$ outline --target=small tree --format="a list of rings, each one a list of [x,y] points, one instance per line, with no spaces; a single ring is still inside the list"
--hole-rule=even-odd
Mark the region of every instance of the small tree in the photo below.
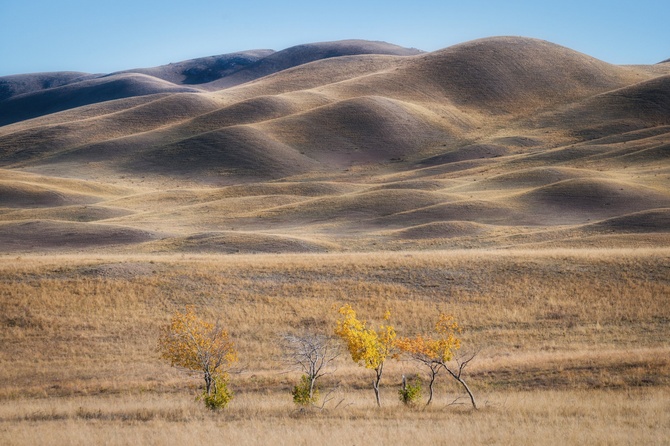
[[[392,356],[396,334],[394,327],[387,322],[391,319],[388,310],[384,316],[385,324],[381,325],[378,330],[367,328],[365,322],[361,322],[357,317],[355,312],[351,306],[347,304],[340,308],[339,312],[342,317],[337,323],[335,333],[346,342],[347,348],[353,361],[375,372],[375,377],[373,384],[377,405],[381,407],[379,385],[382,377],[385,361]]]
[[[218,324],[214,324],[204,321],[196,315],[192,307],[188,307],[185,312],[175,312],[170,323],[163,330],[158,343],[158,348],[162,358],[170,362],[173,366],[193,372],[203,373],[205,383],[203,395],[206,406],[212,409],[223,407],[233,398],[227,387],[227,369],[229,365],[237,360],[237,354],[227,331]]]
[[[303,374],[300,382],[293,390],[294,401],[298,404],[305,405],[315,403],[317,399],[317,380],[326,374],[328,366],[335,360],[339,354],[337,349],[326,336],[315,334],[307,333],[299,336],[295,335],[284,335],[284,341],[286,353],[285,357],[292,367],[299,369]]]
[[[460,340],[456,336],[461,330],[451,315],[440,314],[436,324],[434,337],[426,337],[419,335],[413,338],[401,338],[396,343],[398,348],[409,355],[413,359],[428,368],[429,376],[429,397],[427,405],[432,402],[434,382],[441,368],[445,370],[464,387],[470,398],[473,408],[477,409],[474,397],[468,386],[462,378],[462,372],[469,362],[473,359],[474,355],[466,359],[456,358],[456,368],[449,364],[454,358],[454,351],[460,349]]]

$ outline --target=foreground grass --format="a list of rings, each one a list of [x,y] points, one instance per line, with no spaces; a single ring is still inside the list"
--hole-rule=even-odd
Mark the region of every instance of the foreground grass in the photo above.
[[[3,258],[0,271],[0,443],[26,444],[40,438],[53,444],[102,443],[192,443],[214,434],[219,442],[297,444],[324,437],[332,444],[362,444],[367,437],[387,443],[440,441],[456,437],[479,443],[575,444],[662,443],[668,436],[668,393],[670,386],[670,248],[638,250],[592,250],[420,252],[312,255],[95,257],[79,256]],[[465,329],[462,336],[465,348],[480,352],[466,376],[484,409],[475,413],[460,406],[447,406],[459,397],[458,388],[439,382],[440,403],[425,411],[408,411],[398,405],[395,394],[400,375],[420,372],[410,362],[391,362],[384,375],[384,409],[374,411],[369,372],[340,357],[335,373],[324,379],[324,387],[341,389],[340,407],[304,414],[294,412],[288,391],[299,377],[281,361],[280,335],[308,330],[331,334],[338,304],[351,303],[365,319],[373,319],[389,308],[401,335],[429,330],[439,311],[451,312]],[[160,360],[155,349],[158,331],[174,311],[193,304],[202,316],[225,323],[236,341],[242,360],[231,381],[238,397],[224,413],[212,416],[193,401],[200,378],[186,377]]]
[[[476,444],[582,444],[599,445],[630,444],[666,444],[670,434],[670,392],[640,389],[623,391],[584,390],[580,391],[490,392],[487,404],[479,411],[437,403],[427,410],[409,410],[394,401],[380,410],[374,407],[370,394],[344,393],[345,403],[336,408],[303,412],[296,411],[287,394],[242,394],[222,413],[210,413],[184,395],[164,396],[148,395],[60,398],[44,400],[20,400],[0,405],[0,440],[4,444],[34,444],[37,438],[41,444],[231,444],[242,445],[265,444],[290,445],[325,444],[339,445],[386,444],[442,444],[449,442]]]

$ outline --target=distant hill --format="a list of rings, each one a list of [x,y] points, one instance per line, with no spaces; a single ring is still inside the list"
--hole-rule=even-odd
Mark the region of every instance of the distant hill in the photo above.
[[[89,79],[95,77],[94,75],[78,72],[50,72],[46,73],[25,74],[0,77],[0,101],[4,101],[13,97],[20,95],[57,87]]]
[[[0,125],[3,125],[82,106],[124,98],[164,93],[190,92],[194,93],[198,90],[179,86],[147,75],[129,73],[90,78],[67,83],[56,87],[46,88],[14,96],[0,103]]]
[[[260,60],[273,54],[274,50],[253,50],[248,51],[194,59],[152,68],[142,68],[123,71],[125,72],[147,74],[173,83],[190,85],[208,83],[231,75],[239,71],[247,69],[252,65]]]
[[[423,53],[419,50],[401,47],[387,43],[358,40],[347,40],[343,41],[314,43],[295,46],[276,52],[272,50],[255,50],[196,59],[152,68],[126,70],[126,72],[147,74],[176,84],[193,85],[209,90],[216,90],[242,84],[290,68],[320,60],[337,57],[367,54],[378,54],[404,56],[409,56]]]
[[[197,90],[177,87],[194,85],[201,89],[215,90],[241,84],[283,70],[318,60],[348,55],[371,54],[414,55],[422,51],[404,48],[382,42],[352,40],[301,45],[276,52],[269,50],[254,50],[195,59],[152,68],[140,68],[104,75],[96,75],[74,72],[39,73],[0,77],[0,126],[84,105],[128,97],[161,93],[192,92]]]
[[[98,233],[109,250],[232,252],[354,250],[450,247],[573,246],[583,241],[591,246],[651,246],[670,242],[670,229],[662,225],[670,207],[670,64],[616,66],[544,40],[519,37],[496,37],[472,41],[428,53],[384,43],[353,40],[300,45],[280,51],[253,50],[104,75],[69,72],[0,77],[0,221],[12,235],[3,244],[9,251],[40,250],[40,242],[32,240],[35,231],[54,230],[61,236],[48,238],[48,249],[76,249],[93,244]]]
[[[307,44],[292,47],[270,54],[247,66],[227,76],[221,76],[220,80],[214,80],[204,87],[211,90],[234,86],[294,67],[325,59],[347,56],[370,54],[401,56],[410,56],[422,53],[422,51],[415,49],[410,49],[382,42],[374,42],[358,40],[346,40],[342,41]]]

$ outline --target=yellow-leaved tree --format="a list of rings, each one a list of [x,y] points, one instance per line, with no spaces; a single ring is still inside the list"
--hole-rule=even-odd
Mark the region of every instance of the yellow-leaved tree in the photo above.
[[[204,403],[211,409],[223,408],[233,396],[228,387],[228,370],[230,365],[237,360],[237,353],[227,331],[218,324],[214,324],[205,321],[196,315],[192,307],[188,307],[185,312],[176,311],[170,322],[163,330],[158,343],[158,348],[162,358],[170,362],[174,366],[189,371],[203,374],[205,385],[203,393]]]
[[[427,405],[431,403],[433,396],[433,385],[440,370],[444,369],[463,386],[470,398],[473,408],[477,408],[473,394],[462,377],[463,370],[474,357],[473,355],[465,359],[461,358],[455,358],[454,352],[460,348],[461,344],[460,340],[457,336],[460,332],[460,328],[452,316],[441,313],[435,325],[434,334],[430,336],[417,335],[413,338],[401,338],[396,341],[396,346],[415,360],[429,369],[429,397]],[[450,364],[453,359],[456,363],[455,367]]]
[[[384,315],[384,323],[376,330],[366,327],[366,322],[357,319],[356,313],[349,304],[340,307],[339,312],[341,317],[337,322],[335,332],[345,343],[353,361],[375,372],[375,377],[373,384],[377,405],[381,407],[379,387],[383,372],[385,361],[393,355],[396,336],[395,328],[390,324],[390,311]]]

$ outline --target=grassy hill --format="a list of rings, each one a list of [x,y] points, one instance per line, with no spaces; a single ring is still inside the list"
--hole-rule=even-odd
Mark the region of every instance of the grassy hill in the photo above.
[[[0,79],[0,167],[3,172],[1,221],[15,226],[21,219],[44,226],[77,222],[83,237],[78,245],[63,238],[63,249],[86,246],[91,234],[114,232],[119,226],[129,233],[153,234],[159,241],[127,236],[121,247],[139,252],[180,250],[187,239],[191,250],[216,251],[230,243],[229,250],[282,252],[305,249],[293,241],[304,238],[319,249],[342,250],[529,245],[572,246],[587,231],[590,246],[631,246],[639,242],[637,216],[662,214],[670,205],[669,155],[670,125],[670,65],[615,66],[545,41],[514,36],[471,41],[428,54],[380,42],[348,41],[301,45],[280,51],[256,50],[101,76],[72,73],[27,74]],[[1,249],[12,251],[40,251],[41,242],[30,233],[12,230],[13,242]],[[654,231],[642,231],[650,244],[667,243],[670,234],[659,224]],[[124,197],[82,193],[82,189],[123,187]],[[55,178],[70,180],[67,192],[52,187]],[[196,204],[181,199],[186,195],[198,197]],[[102,243],[117,252],[120,244]],[[44,245],[59,244],[57,236]]]

